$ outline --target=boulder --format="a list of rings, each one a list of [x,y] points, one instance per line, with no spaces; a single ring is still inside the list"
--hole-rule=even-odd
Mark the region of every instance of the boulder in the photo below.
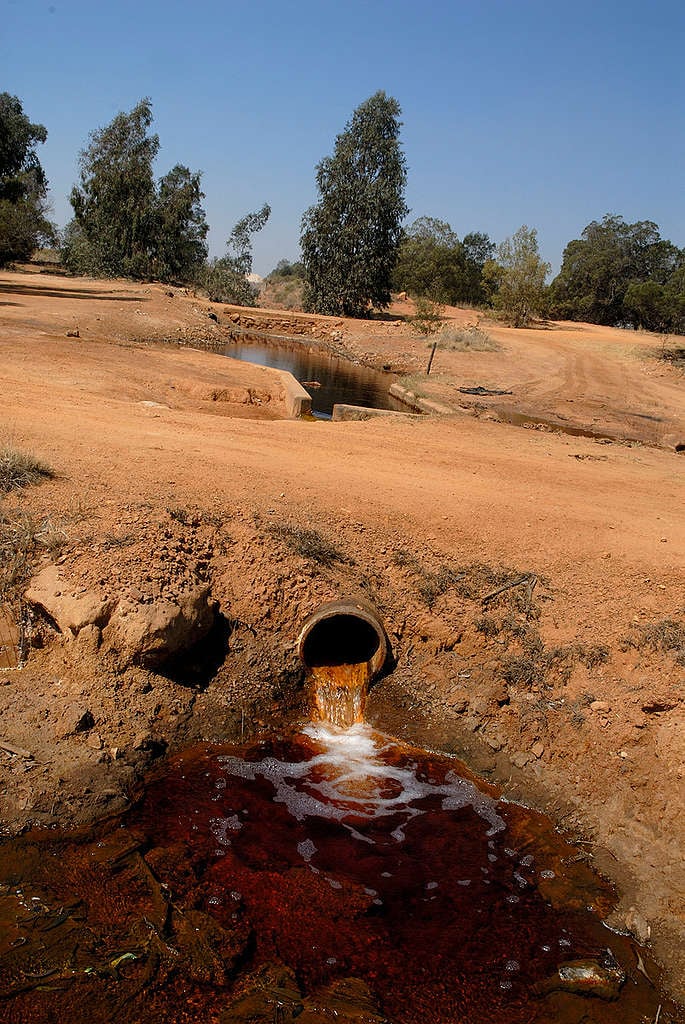
[[[25,595],[28,603],[43,610],[64,634],[76,635],[86,626],[101,627],[107,623],[115,605],[115,601],[103,599],[101,595],[95,592],[76,593],[65,580],[60,578],[58,566],[49,563],[34,578]]]
[[[57,712],[54,729],[56,737],[61,738],[76,733],[87,732],[94,726],[95,720],[91,711],[85,704],[77,703],[69,703]]]
[[[555,991],[563,991],[586,996],[592,996],[611,1001],[618,998],[620,990],[626,979],[626,974],[608,949],[600,962],[589,958],[561,963],[554,974],[536,987],[539,995]]]
[[[149,604],[122,604],[118,606],[102,636],[103,648],[115,652],[121,665],[137,664],[150,669],[159,669],[178,654],[189,650],[205,637],[215,622],[216,603],[211,600],[209,586],[199,586],[176,600],[163,599]]]

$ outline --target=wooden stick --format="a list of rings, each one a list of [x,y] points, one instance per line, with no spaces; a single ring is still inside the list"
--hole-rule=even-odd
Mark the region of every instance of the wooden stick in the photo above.
[[[4,741],[0,741],[0,748],[10,754],[12,754],[25,759],[33,760],[34,755],[28,751],[13,745]]]
[[[437,346],[437,340],[433,342],[431,351],[426,371],[427,376],[430,374],[431,368],[436,350]]]
[[[506,584],[487,594],[481,599],[481,603],[485,604],[492,599],[510,589],[526,584],[530,585],[530,591],[532,596],[532,591],[537,583],[537,578],[533,573],[520,579]]]

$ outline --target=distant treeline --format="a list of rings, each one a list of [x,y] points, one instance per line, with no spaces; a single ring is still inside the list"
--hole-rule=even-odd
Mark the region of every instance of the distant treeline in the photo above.
[[[662,238],[656,223],[645,221],[629,224],[620,216],[606,215],[601,222],[594,221],[585,227],[580,237],[566,244],[559,274],[546,286],[535,238],[528,237],[528,279],[538,270],[537,285],[531,288],[530,299],[536,315],[615,326],[638,327],[660,332],[685,333],[685,250]],[[512,256],[512,240],[497,248],[484,233],[470,233],[460,241],[447,223],[424,217],[418,220],[405,232],[394,273],[395,288],[420,296],[426,296],[442,303],[499,306],[501,290]],[[522,237],[534,233],[525,227],[517,234]],[[520,272],[525,276],[523,257]]]
[[[336,140],[333,155],[323,158],[315,170],[319,200],[302,216],[302,262],[279,261],[271,279],[302,279],[304,306],[319,312],[357,316],[388,306],[391,289],[438,303],[499,309],[516,326],[541,316],[685,334],[685,251],[661,236],[658,226],[649,220],[631,224],[615,214],[589,224],[565,248],[560,272],[548,285],[549,265],[540,258],[536,230],[525,225],[497,246],[484,232],[472,231],[460,238],[447,222],[424,216],[403,227],[408,210],[405,203],[406,163],[400,144],[400,107],[396,100],[380,91],[360,105]],[[252,270],[252,235],[265,226],[271,210],[268,204],[241,219],[232,231],[223,257],[209,261],[200,174],[179,163],[157,181],[152,171],[160,140],[152,131],[151,100],[143,98],[130,112],[118,114],[107,127],[93,131],[79,158],[79,178],[70,195],[74,216],[61,235],[48,218],[47,181],[36,148],[48,138],[45,126],[30,123],[18,98],[4,92],[0,96],[0,265],[28,258],[39,245],[59,246],[63,264],[74,273],[195,283],[213,300],[253,305],[257,294],[246,278]]]

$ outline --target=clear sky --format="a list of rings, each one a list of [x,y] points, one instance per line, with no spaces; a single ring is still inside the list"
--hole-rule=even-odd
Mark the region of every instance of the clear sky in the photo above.
[[[685,247],[685,6],[681,0],[412,0],[262,0],[261,4],[226,0],[0,0],[0,89],[19,96],[30,119],[45,124],[50,135],[39,153],[50,182],[55,219],[62,227],[71,216],[67,196],[77,176],[77,158],[91,130],[106,125],[119,110],[130,110],[141,97],[150,95],[161,146],[156,171],[162,175],[178,161],[202,172],[212,254],[219,256],[237,218],[269,201],[273,216],[254,244],[254,270],[267,274],[280,258],[297,258],[301,214],[316,199],[314,170],[359,103],[381,88],[398,99],[403,111],[402,141],[408,164],[409,221],[424,214],[448,221],[459,236],[480,229],[498,243],[524,223],[537,228],[542,254],[557,270],[564,245],[590,221],[609,212],[658,222],[663,236]]]

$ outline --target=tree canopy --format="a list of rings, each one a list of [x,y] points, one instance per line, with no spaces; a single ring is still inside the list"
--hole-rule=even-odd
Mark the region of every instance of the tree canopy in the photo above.
[[[512,236],[500,244],[497,252],[500,269],[499,286],[495,298],[495,303],[515,327],[525,326],[531,319],[543,312],[546,298],[545,280],[551,266],[542,260],[539,253],[536,229],[523,225]]]
[[[477,304],[485,300],[482,278],[483,265],[494,252],[494,246],[485,233],[469,233],[461,242],[448,223],[432,217],[420,217],[403,234],[392,282],[397,290],[406,291],[417,297],[425,297],[440,303],[457,304],[461,302]]]
[[[47,130],[43,125],[31,123],[24,112],[21,101],[15,96],[3,91],[0,95],[0,266],[12,260],[28,258],[40,242],[54,240],[56,230],[47,217],[47,181],[36,151],[36,146],[47,141]]]
[[[74,212],[74,220],[65,233],[64,260],[71,269],[90,273],[169,279],[190,277],[208,256],[205,240],[208,229],[201,203],[200,175],[178,164],[156,184],[152,166],[159,150],[159,137],[150,132],[153,118],[151,101],[145,97],[128,113],[119,113],[110,124],[91,133],[89,145],[81,152],[79,160],[79,182],[72,190],[70,199]]]
[[[555,314],[569,319],[584,320],[600,324],[645,326],[658,330],[679,330],[682,326],[682,308],[685,301],[680,272],[685,263],[685,253],[668,241],[661,238],[658,226],[649,220],[629,224],[620,216],[606,214],[601,222],[593,221],[584,228],[580,239],[574,239],[566,246],[560,271],[552,284],[552,301]]]
[[[393,276],[393,282],[397,290],[409,292],[412,296],[429,298],[434,301],[451,304],[457,302],[461,293],[461,282],[464,275],[464,256],[460,241],[448,223],[432,217],[424,216],[413,222],[403,235]]]
[[[406,179],[406,162],[400,146],[400,107],[397,101],[380,90],[361,104],[354,112],[344,131],[337,136],[333,155],[325,157],[316,167],[316,182],[320,200],[303,215],[301,241],[308,291],[308,306],[318,312],[336,315],[364,316],[370,307],[383,308],[389,304],[391,280],[401,238],[401,224],[408,211],[404,198]]]
[[[200,184],[200,172],[193,173],[186,167],[178,164],[159,181],[156,208],[156,245],[154,253],[154,271],[156,276],[164,280],[187,277],[203,264],[207,256],[206,238],[208,227],[201,201],[204,197]]]
[[[256,290],[247,278],[252,270],[252,235],[262,229],[268,221],[271,211],[270,207],[266,202],[260,210],[246,215],[236,223],[227,242],[227,251],[225,256],[213,260],[206,264],[199,278],[200,283],[207,293],[211,301],[219,301],[239,305],[252,306],[256,305]]]

